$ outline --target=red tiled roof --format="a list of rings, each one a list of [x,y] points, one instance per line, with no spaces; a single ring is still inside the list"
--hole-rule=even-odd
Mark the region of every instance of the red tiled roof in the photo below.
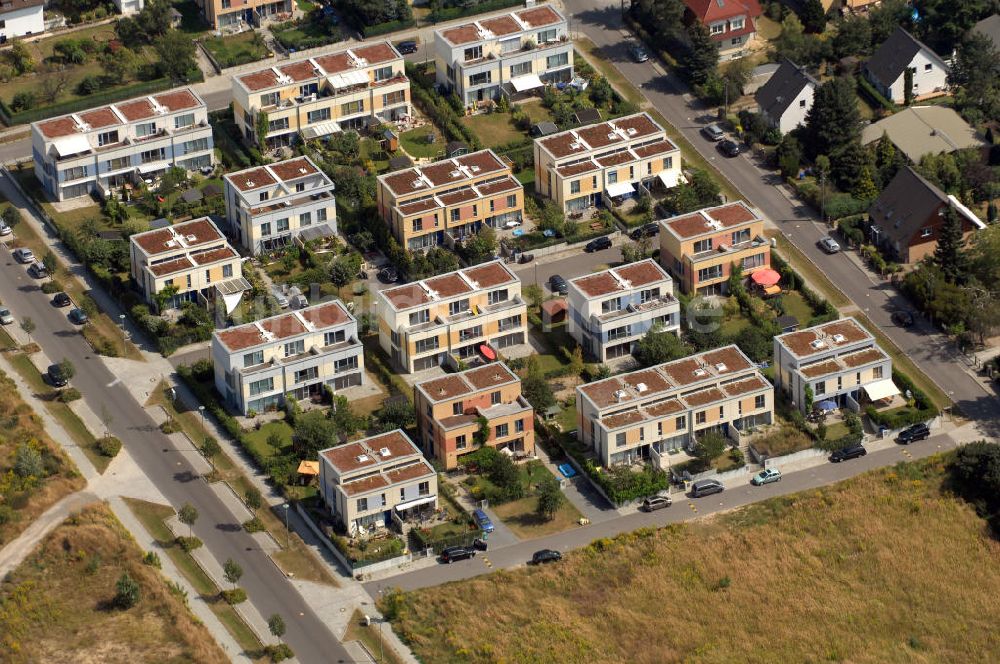
[[[456,273],[452,273],[424,280],[425,286],[431,290],[437,293],[439,297],[446,298],[465,293],[472,292],[470,285]]]
[[[204,217],[165,228],[149,231],[137,234],[131,236],[131,241],[137,244],[149,255],[154,255],[170,251],[174,251],[183,248],[179,246],[167,246],[167,242],[173,240],[176,234],[184,237],[188,248],[192,248],[205,243],[223,239],[223,235],[207,217]],[[186,239],[192,235],[194,239]]]
[[[506,268],[500,264],[495,262],[485,264],[464,269],[463,272],[465,276],[475,283],[481,288],[488,288],[508,283],[512,283],[515,279]]]
[[[292,159],[272,164],[270,166],[271,171],[283,181],[288,181],[307,176],[318,172],[308,159],[303,158]]]
[[[706,24],[732,17],[745,16],[758,17],[762,12],[757,0],[684,0],[684,4],[701,21]]]
[[[321,456],[327,460],[341,474],[365,468],[376,467],[387,462],[394,463],[403,457],[420,453],[415,445],[401,431],[398,430],[375,436],[320,452]],[[388,450],[389,456],[384,456],[379,453],[384,448]]]
[[[239,254],[228,245],[226,246],[190,254],[190,258],[199,265],[204,265],[228,259],[238,258]]]

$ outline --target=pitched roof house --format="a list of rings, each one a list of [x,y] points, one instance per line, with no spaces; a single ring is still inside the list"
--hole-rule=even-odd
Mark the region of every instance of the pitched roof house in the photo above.
[[[898,25],[890,36],[873,54],[863,67],[863,74],[882,96],[898,104],[905,103],[905,71],[909,68],[913,73],[913,98],[918,100],[946,90],[949,67],[937,54]]]
[[[720,61],[740,58],[747,54],[747,47],[756,33],[756,19],[763,13],[757,0],[684,0],[687,10],[688,20],[698,20],[707,28],[712,39],[720,44]]]
[[[989,38],[993,43],[994,48],[1000,51],[1000,14],[994,14],[978,22],[973,26],[972,31],[983,35]]]
[[[772,77],[756,92],[755,98],[762,114],[767,120],[770,126],[778,129],[784,134],[805,123],[806,115],[811,107],[815,90],[820,84],[802,68],[785,57]]]
[[[981,147],[984,143],[976,134],[975,130],[951,108],[940,106],[915,106],[903,110],[865,127],[862,132],[862,144],[866,145],[880,139],[886,133],[890,140],[911,162],[916,163],[926,154],[950,153],[960,149]]]
[[[900,170],[868,210],[873,232],[878,246],[894,256],[899,263],[914,263],[933,253],[944,222],[945,210],[950,206],[957,212],[962,223],[963,237],[967,238],[976,231],[985,228],[985,224],[955,197],[944,192],[909,166]]]

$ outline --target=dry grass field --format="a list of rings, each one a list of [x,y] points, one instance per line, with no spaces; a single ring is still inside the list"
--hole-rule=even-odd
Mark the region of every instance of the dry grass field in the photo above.
[[[987,536],[984,523],[967,504],[940,491],[945,460],[938,457],[875,472],[834,486],[774,499],[703,521],[628,534],[612,540],[599,540],[555,565],[497,573],[412,594],[392,594],[384,602],[396,629],[422,661],[515,663],[626,662],[637,664],[741,662],[996,662],[1000,648],[1000,544]]]
[[[228,660],[203,625],[196,620],[157,569],[142,562],[143,552],[105,506],[96,504],[58,526],[15,571],[0,583],[0,661],[11,664],[34,662],[62,662],[80,664],[150,662],[177,664],[184,662],[214,663]],[[138,605],[125,611],[110,606],[122,571],[127,571],[142,589]]]

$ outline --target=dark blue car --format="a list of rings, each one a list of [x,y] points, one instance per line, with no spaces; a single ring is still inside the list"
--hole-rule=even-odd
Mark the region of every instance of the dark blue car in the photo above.
[[[494,526],[489,518],[484,511],[480,509],[477,509],[473,511],[473,516],[476,523],[481,530],[486,533],[490,533],[494,531]]]

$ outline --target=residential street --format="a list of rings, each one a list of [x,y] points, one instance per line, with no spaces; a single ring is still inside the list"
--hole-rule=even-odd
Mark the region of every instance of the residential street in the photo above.
[[[257,542],[236,523],[230,511],[158,428],[141,405],[147,396],[131,393],[123,382],[105,366],[66,317],[66,310],[51,305],[51,297],[42,293],[37,282],[28,276],[24,266],[16,263],[5,243],[0,250],[0,298],[19,320],[30,316],[37,326],[31,337],[54,362],[67,358],[75,365],[76,374],[72,382],[95,413],[105,407],[113,419],[109,427],[113,434],[121,439],[138,466],[176,509],[188,501],[198,509],[199,518],[193,529],[220,562],[232,557],[246,570],[240,583],[262,615],[282,614],[287,625],[286,640],[303,662],[350,661],[350,657],[335,636],[310,608],[291,584],[264,553],[257,550]],[[0,179],[0,193],[15,204],[26,217],[29,213],[22,198],[6,178]]]
[[[891,322],[891,312],[898,308],[910,308],[888,283],[873,278],[848,254],[825,255],[816,244],[828,231],[809,206],[787,198],[782,188],[777,187],[779,176],[758,169],[746,155],[727,160],[717,152],[715,144],[701,136],[700,128],[715,119],[692,96],[677,76],[667,73],[655,58],[641,64],[633,62],[627,52],[627,40],[634,38],[623,26],[619,4],[592,0],[566,0],[573,30],[590,38],[606,58],[632,83],[643,90],[648,100],[709,160],[731,181],[733,185],[802,251],[816,265],[956,402],[964,415],[980,421],[991,432],[1000,433],[1000,408],[995,395],[989,393],[967,373],[957,348],[922,319],[910,329],[899,328]]]
[[[956,447],[956,441],[949,435],[939,435],[909,446],[897,446],[873,452],[862,458],[837,464],[830,463],[783,475],[782,481],[758,487],[747,484],[730,488],[720,494],[692,500],[675,493],[672,507],[651,513],[638,512],[545,537],[482,553],[473,559],[450,564],[442,564],[367,583],[365,587],[372,596],[376,596],[380,588],[398,588],[407,591],[473,577],[499,569],[505,569],[524,565],[535,551],[548,548],[564,552],[581,548],[598,538],[610,537],[644,527],[658,527],[726,511],[765,499],[831,484],[873,469],[924,457]],[[483,561],[488,558],[491,568]]]

